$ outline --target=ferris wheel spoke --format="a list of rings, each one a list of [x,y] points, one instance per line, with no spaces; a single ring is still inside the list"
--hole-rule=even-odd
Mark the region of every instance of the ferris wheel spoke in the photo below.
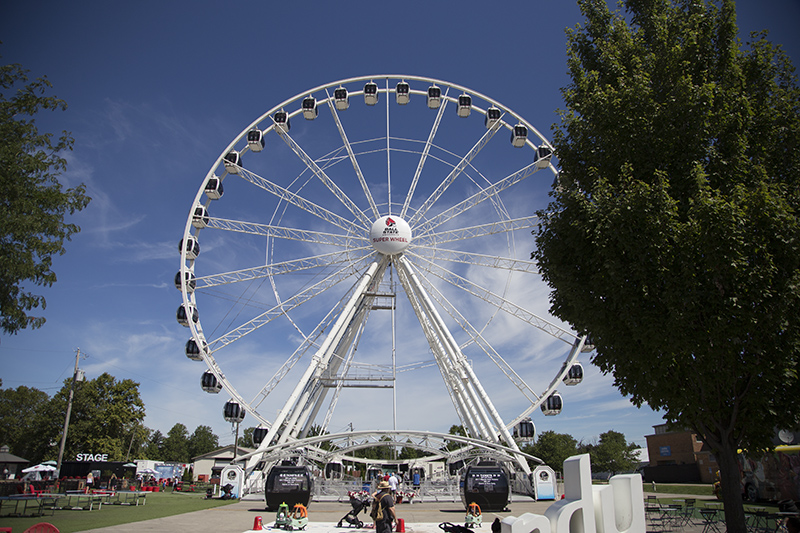
[[[380,214],[365,178],[356,157],[351,144],[347,136],[333,101],[330,96],[326,88],[326,93],[328,97],[328,104],[347,153],[358,179],[365,196],[368,202],[374,218],[377,218]]]
[[[536,163],[531,163],[514,173],[483,189],[432,218],[414,228],[416,235],[425,236],[439,226],[452,219],[464,212],[478,205],[484,201],[493,199],[498,196],[501,192],[511,187],[525,179],[532,174],[539,170]]]
[[[214,352],[234,342],[260,328],[289,311],[294,309],[353,275],[353,265],[348,264],[317,283],[299,292],[284,300],[279,304],[266,311],[228,332],[218,338],[208,342],[210,351]],[[367,262],[370,258],[364,258],[363,262]]]
[[[538,217],[534,216],[509,219],[505,219],[500,221],[439,232],[433,232],[419,237],[415,237],[414,242],[415,246],[433,246],[448,242],[460,241],[473,238],[499,234],[520,230],[532,229],[538,227]]]
[[[363,261],[366,256],[374,253],[370,247],[367,246],[344,251],[327,253],[314,256],[279,262],[245,269],[202,276],[196,278],[197,290],[223,285],[247,281],[285,274],[290,274],[315,268],[328,267],[344,264],[350,264],[355,265],[358,261]],[[356,252],[361,252],[357,257],[353,257]]]
[[[306,199],[300,195],[289,190],[244,168],[240,168],[238,175],[247,181],[260,188],[272,194],[278,198],[295,206],[347,232],[357,234],[361,234],[365,231],[363,226],[359,226],[348,220]]]
[[[276,387],[308,350],[314,346],[316,341],[328,325],[334,312],[339,309],[340,305],[332,308],[329,312],[316,327],[310,335],[304,337],[303,341],[300,345],[290,356],[252,400],[251,405],[258,407]],[[343,297],[339,304],[341,305],[345,299]]]
[[[292,150],[314,174],[355,217],[360,220],[365,227],[369,227],[372,223],[363,212],[336,184],[319,166],[299,145],[288,133],[279,129],[278,132],[280,136]]]
[[[417,212],[415,212],[409,223],[412,227],[420,220],[424,217],[427,212],[446,191],[449,187],[486,145],[500,128],[501,121],[498,121],[489,128],[467,154],[463,156],[461,160],[445,179],[438,185],[436,189],[426,200]]]
[[[512,448],[516,446],[503,421],[474,371],[444,323],[414,271],[414,269],[405,256],[400,256],[395,260],[401,280],[405,280],[404,287],[407,293],[415,295],[420,302],[420,308],[429,320],[438,330],[437,336],[432,340],[431,345],[440,344],[444,346],[449,358],[452,362],[462,385],[457,391],[464,389],[466,402],[464,404],[465,409],[476,416],[482,431],[489,431],[489,434],[481,433],[482,438],[498,443],[500,435]]]
[[[420,261],[425,263],[424,270],[429,273],[511,315],[541,330],[558,339],[571,344],[577,338],[576,334],[544,319],[532,312],[525,309],[461,276],[460,276],[421,256],[416,256]]]
[[[442,103],[439,108],[438,112],[421,155],[414,175],[411,181],[410,187],[400,213],[400,217],[405,217],[414,194],[415,189],[431,148],[446,108],[448,101],[446,97],[449,92],[449,86],[446,90]]]
[[[408,253],[413,256],[418,257],[425,257],[429,262],[434,259],[460,263],[477,266],[481,266],[507,270],[538,274],[538,267],[535,262],[526,260],[521,260],[490,255],[452,250],[439,247],[419,246],[415,246],[414,251]],[[424,254],[419,252],[424,250]]]
[[[352,246],[354,240],[368,245],[369,241],[364,237],[307,230],[274,225],[225,219],[221,218],[209,217],[207,228],[211,228],[249,234],[300,241],[308,243],[331,245],[344,248]]]

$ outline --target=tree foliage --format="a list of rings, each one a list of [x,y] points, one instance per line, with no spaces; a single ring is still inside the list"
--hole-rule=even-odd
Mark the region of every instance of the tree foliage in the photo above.
[[[39,286],[51,286],[57,279],[52,267],[52,256],[65,253],[64,241],[80,230],[77,225],[65,222],[65,216],[84,209],[90,200],[83,185],[64,191],[57,178],[66,167],[66,162],[58,153],[72,148],[73,138],[65,131],[55,142],[51,133],[40,134],[33,118],[40,110],[62,110],[67,107],[65,101],[44,94],[53,85],[44,77],[15,89],[16,85],[28,82],[26,72],[18,65],[0,66],[0,185],[0,218],[3,222],[0,232],[0,328],[7,333],[15,333],[27,327],[39,328],[46,318],[28,315],[33,309],[46,307],[45,298],[29,291],[25,286],[26,282]]]
[[[20,386],[15,389],[0,389],[0,445],[8,445],[11,453],[29,460],[32,464],[44,460],[43,451],[39,446],[41,437],[41,425],[47,414],[47,408],[50,398],[46,393],[37,389],[24,386]]]
[[[210,426],[200,425],[195,428],[194,432],[190,435],[188,440],[189,460],[191,460],[195,457],[211,452],[219,447],[219,440],[218,435],[214,434]]]
[[[599,441],[596,445],[584,446],[582,452],[589,453],[591,458],[592,470],[599,472],[607,472],[612,475],[619,473],[633,471],[638,464],[638,457],[636,451],[639,447],[634,443],[626,443],[625,435],[615,431],[611,430],[600,435]]]
[[[561,471],[565,460],[577,453],[577,442],[575,438],[567,434],[561,434],[550,430],[539,434],[533,446],[525,447],[523,451],[541,459],[547,465],[557,471]]]
[[[712,449],[720,465],[728,531],[744,532],[736,455],[737,448],[766,448],[775,427],[796,426],[800,412],[800,382],[797,374],[800,339],[800,96],[793,68],[784,53],[759,33],[745,49],[738,40],[733,0],[625,0],[625,14],[610,11],[605,0],[579,0],[585,22],[568,34],[568,60],[571,84],[563,90],[566,105],[554,141],[561,168],[548,208],[538,213],[542,222],[533,255],[551,289],[551,312],[592,338],[597,350],[593,360],[638,407],[645,403],[664,412],[668,422],[695,430]]]
[[[173,461],[185,463],[190,461],[189,452],[189,435],[186,426],[181,423],[176,423],[168,432],[161,450],[162,460]]]
[[[151,460],[166,460],[163,452],[165,436],[158,430],[154,430],[150,435],[145,446],[145,458]]]
[[[139,384],[129,379],[118,380],[106,372],[94,379],[76,383],[71,415],[64,455],[64,460],[71,460],[78,453],[107,453],[111,461],[121,461],[125,459],[134,433],[139,429],[145,416],[145,407],[138,390]],[[64,386],[53,398],[49,405],[50,419],[48,425],[53,442],[58,442],[62,431],[71,382],[71,378],[64,381]]]

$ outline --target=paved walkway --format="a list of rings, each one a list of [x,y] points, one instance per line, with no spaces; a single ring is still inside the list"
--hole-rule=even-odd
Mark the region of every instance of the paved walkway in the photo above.
[[[252,530],[257,516],[261,518],[264,530],[270,531],[276,513],[266,511],[263,499],[255,500],[244,500],[234,504],[162,518],[88,530],[92,533],[141,533],[145,532],[240,533]],[[438,524],[445,522],[463,525],[465,511],[460,502],[432,502],[426,503],[401,504],[397,506],[398,518],[404,519],[406,533],[443,533]],[[306,533],[352,533],[373,531],[367,527],[373,521],[363,512],[358,516],[365,524],[365,528],[359,531],[345,522],[341,529],[335,525],[352,509],[347,502],[312,502],[309,508],[310,522]],[[519,516],[525,513],[543,514],[553,501],[536,502],[529,499],[521,500],[513,499],[506,512],[483,512],[483,526],[477,529],[475,533],[491,533],[490,526],[495,517]],[[699,522],[681,529],[682,533],[702,533],[702,527]],[[669,497],[659,493],[658,497]]]

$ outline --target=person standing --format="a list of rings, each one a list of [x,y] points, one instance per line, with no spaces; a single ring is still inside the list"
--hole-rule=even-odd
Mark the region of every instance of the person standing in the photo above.
[[[393,498],[396,501],[397,490],[398,486],[398,479],[395,473],[391,473],[388,481],[390,488],[391,494]]]
[[[397,520],[395,509],[395,505],[394,500],[390,492],[390,486],[388,481],[381,481],[378,485],[378,489],[373,495],[374,500],[372,516],[375,523],[375,533],[390,533],[393,531],[392,524]],[[378,506],[382,512],[382,518],[377,520],[376,516]]]

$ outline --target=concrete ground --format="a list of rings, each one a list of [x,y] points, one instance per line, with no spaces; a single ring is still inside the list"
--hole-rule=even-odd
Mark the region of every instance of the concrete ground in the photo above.
[[[272,531],[276,513],[266,511],[263,499],[255,500],[245,500],[226,506],[167,517],[104,528],[90,529],[91,533],[193,532],[240,533],[252,530],[257,517],[261,517],[264,531]],[[398,517],[404,520],[406,533],[443,533],[438,525],[446,522],[463,525],[465,514],[463,506],[460,502],[429,502],[425,503],[399,504],[396,508]],[[342,529],[335,526],[352,508],[347,502],[312,502],[308,509],[310,522],[306,533],[369,533],[372,525],[368,514],[363,512],[358,516],[366,525],[360,530],[344,522]],[[491,524],[495,517],[503,518],[528,513],[543,514],[553,501],[536,502],[529,499],[513,499],[505,512],[483,512],[483,526],[476,529],[476,533],[491,533]],[[701,533],[703,529],[699,521],[682,529],[683,533]],[[660,498],[667,496],[659,493]]]

